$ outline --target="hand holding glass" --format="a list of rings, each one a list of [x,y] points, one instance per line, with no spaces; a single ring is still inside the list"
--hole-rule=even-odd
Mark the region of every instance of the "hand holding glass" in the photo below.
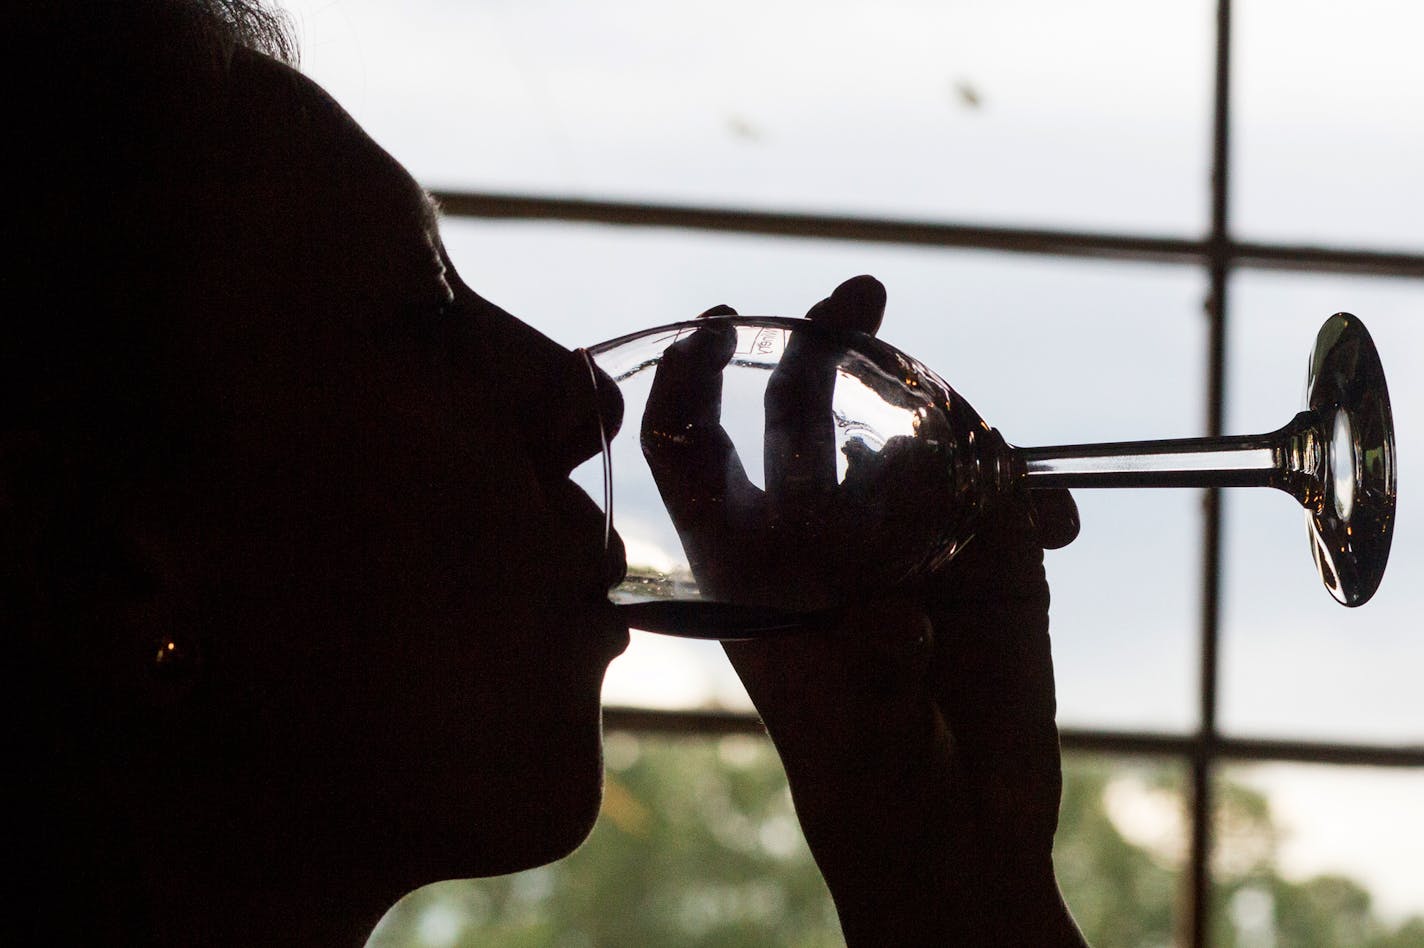
[[[982,515],[1016,491],[1044,487],[1275,487],[1303,505],[1317,571],[1332,596],[1349,607],[1365,603],[1379,586],[1391,543],[1396,487],[1394,435],[1387,389],[1377,350],[1359,319],[1341,312],[1324,322],[1310,357],[1305,409],[1275,432],[1260,435],[1026,448],[1012,447],[939,377],[922,364],[870,335],[827,328],[806,319],[726,316],[679,323],[622,337],[585,350],[588,358],[621,388],[629,434],[606,449],[601,462],[605,514],[612,524],[614,496],[629,563],[627,578],[611,593],[634,628],[699,638],[745,638],[803,629],[815,616],[926,576],[970,542]]]

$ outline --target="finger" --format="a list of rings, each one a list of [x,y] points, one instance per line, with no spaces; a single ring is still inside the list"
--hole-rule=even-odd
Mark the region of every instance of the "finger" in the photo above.
[[[845,281],[836,288],[830,296],[814,305],[807,313],[807,317],[819,323],[839,329],[858,331],[873,335],[877,332],[885,312],[887,295],[884,285],[873,276],[861,275]]]
[[[836,373],[844,350],[837,341],[815,333],[794,331],[768,383],[765,400],[764,468],[768,499],[779,512],[806,515],[822,508],[837,485],[836,437],[832,410]],[[808,312],[808,318],[831,329],[873,333],[883,317],[885,298],[884,287],[872,277],[862,276],[846,281]]]
[[[723,372],[735,351],[736,333],[732,326],[716,325],[698,329],[666,347],[656,369],[642,419],[640,434],[642,448],[660,487],[674,517],[698,497],[718,501],[736,484],[749,484],[729,436],[721,426]],[[730,307],[718,305],[698,318],[736,314]]]
[[[821,508],[833,492],[837,482],[833,404],[834,384],[842,350],[832,341],[808,331],[794,331],[781,358],[768,381],[764,397],[764,469],[766,489],[771,504],[782,513],[803,513]]]
[[[1032,516],[1040,544],[1046,549],[1058,549],[1066,546],[1076,538],[1080,529],[1079,512],[1071,493],[1065,489],[1037,489],[1029,492]]]
[[[722,374],[735,351],[736,333],[732,326],[714,325],[699,329],[667,346],[659,362],[641,422],[640,441],[646,461],[693,570],[710,594],[716,587],[717,570],[710,566],[723,560],[736,542],[735,525],[760,504],[761,493],[747,476],[731,439],[721,424]],[[719,306],[705,312],[704,317],[735,315],[731,307]]]
[[[649,442],[657,445],[682,443],[688,436],[719,428],[722,396],[722,372],[730,361],[736,346],[736,331],[732,326],[717,324],[695,330],[674,341],[664,349],[656,370],[642,420],[641,435],[646,449]]]

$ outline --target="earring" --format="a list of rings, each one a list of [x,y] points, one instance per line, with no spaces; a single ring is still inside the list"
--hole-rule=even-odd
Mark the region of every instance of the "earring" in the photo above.
[[[149,683],[148,692],[164,705],[182,700],[191,692],[201,678],[203,667],[203,654],[196,635],[181,633],[164,633],[148,642],[141,657],[146,667],[146,677]]]

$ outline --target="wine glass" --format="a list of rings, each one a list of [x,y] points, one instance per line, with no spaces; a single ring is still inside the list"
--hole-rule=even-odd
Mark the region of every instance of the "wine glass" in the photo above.
[[[1346,606],[1360,606],[1374,594],[1383,574],[1391,542],[1396,492],[1395,444],[1389,399],[1378,352],[1359,318],[1338,312],[1322,325],[1309,361],[1304,410],[1274,432],[1256,435],[1020,448],[1009,444],[933,371],[877,338],[800,319],[732,316],[700,318],[627,335],[584,350],[594,384],[618,384],[630,433],[609,443],[591,469],[575,473],[586,484],[601,477],[606,521],[612,525],[614,497],[628,561],[627,577],[610,595],[634,628],[687,637],[729,639],[766,636],[803,629],[851,602],[921,579],[970,543],[982,515],[1013,492],[1044,487],[1275,487],[1303,505],[1315,566],[1330,595]]]

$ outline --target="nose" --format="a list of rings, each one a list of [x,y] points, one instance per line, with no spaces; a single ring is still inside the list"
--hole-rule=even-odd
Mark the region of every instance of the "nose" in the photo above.
[[[611,441],[621,426],[623,414],[622,396],[613,380],[589,358],[583,349],[572,351],[566,361],[558,394],[550,408],[548,443],[551,458],[560,474],[566,475],[580,464],[603,451],[606,443]]]

